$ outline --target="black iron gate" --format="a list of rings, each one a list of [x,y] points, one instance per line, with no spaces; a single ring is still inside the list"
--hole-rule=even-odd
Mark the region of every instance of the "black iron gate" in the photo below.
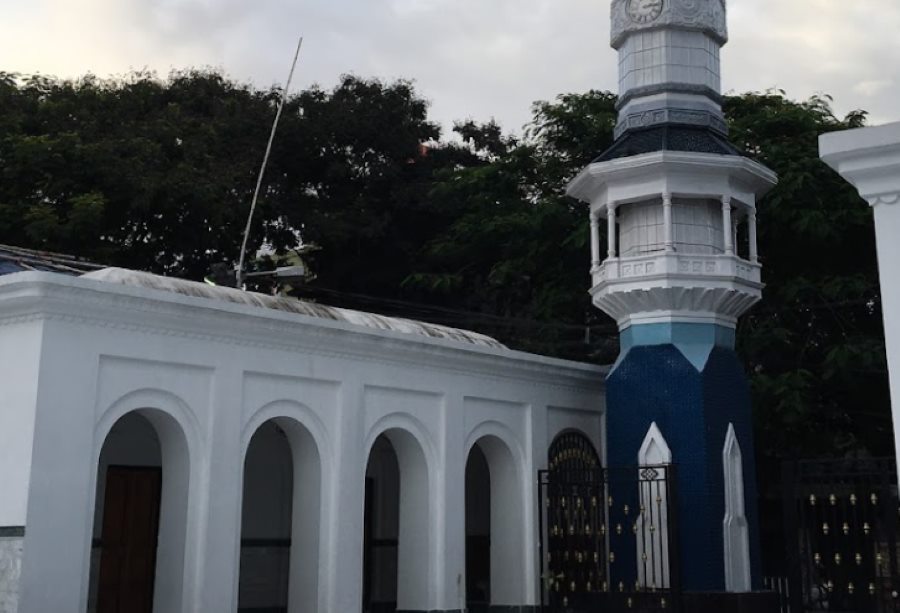
[[[790,613],[836,612],[847,613],[900,613],[900,559],[897,547],[897,535],[900,524],[895,461],[891,459],[816,460],[785,464],[783,485],[789,571],[789,595]]]
[[[549,470],[539,472],[540,511],[540,552],[542,563],[541,600],[542,610],[551,613],[590,613],[636,611],[677,611],[680,607],[674,509],[674,468],[670,465],[604,469],[592,449],[574,436],[570,441],[556,441],[551,451]]]

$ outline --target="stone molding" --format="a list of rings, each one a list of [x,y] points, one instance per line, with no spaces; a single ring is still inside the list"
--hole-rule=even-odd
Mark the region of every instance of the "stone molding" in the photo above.
[[[721,116],[713,112],[693,109],[671,108],[656,109],[620,115],[614,134],[615,138],[619,138],[629,129],[636,129],[650,127],[662,124],[675,124],[708,127],[725,135],[728,135],[728,126]]]
[[[662,28],[686,29],[706,32],[720,44],[724,45],[728,40],[726,0],[663,0],[663,8],[659,17],[649,23],[635,23],[628,14],[628,3],[632,0],[614,0],[611,9],[611,47],[619,48],[627,36],[636,32]]]
[[[637,98],[667,93],[674,93],[704,96],[708,98],[721,107],[724,100],[721,94],[708,86],[688,83],[670,82],[637,87],[633,87],[624,92],[620,92],[620,96],[615,105],[616,110],[620,111],[628,104]]]
[[[900,202],[900,191],[867,197],[870,206],[874,207],[878,205],[893,205]]]
[[[857,189],[861,196],[873,207],[894,205],[900,203],[900,122],[883,125],[822,134],[819,138],[819,149],[821,159]]]
[[[550,385],[557,388],[602,389],[607,368],[514,351],[460,344],[450,341],[364,328],[347,324],[254,307],[246,307],[200,298],[192,298],[163,291],[129,287],[41,272],[26,272],[7,276],[0,280],[0,327],[48,321],[242,346],[262,348],[327,357],[344,358],[430,368],[447,371]]]
[[[681,275],[699,280],[704,279],[735,279],[761,287],[761,265],[733,255],[708,255],[661,251],[656,253],[630,257],[609,259],[602,263],[594,277],[595,285],[640,281],[642,279],[652,280],[662,275],[669,277],[673,275]]]
[[[738,318],[755,305],[762,297],[762,284],[733,277],[684,274],[661,274],[648,277],[644,276],[634,280],[614,281],[604,281],[595,286],[591,291],[595,305],[616,320],[620,330],[636,324],[668,322],[707,323],[734,329]]]
[[[658,199],[664,191],[678,197],[687,193],[692,198],[707,198],[719,200],[728,196],[734,204],[754,209],[756,199],[769,191],[777,182],[777,175],[771,170],[747,157],[678,151],[658,151],[649,153],[592,163],[582,170],[567,186],[567,195],[590,204],[600,217],[606,217],[610,205],[614,208],[621,202],[633,202]]]

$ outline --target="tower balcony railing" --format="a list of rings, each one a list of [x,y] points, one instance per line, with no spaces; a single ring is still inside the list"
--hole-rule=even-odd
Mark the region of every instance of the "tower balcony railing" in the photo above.
[[[636,256],[610,258],[592,268],[593,286],[626,283],[644,280],[649,281],[655,278],[681,279],[703,281],[744,281],[753,284],[761,284],[761,265],[731,254],[693,254],[670,251],[660,251]]]
[[[606,207],[607,225],[608,259],[600,262],[599,209],[591,211],[591,249],[593,286],[630,285],[638,281],[661,281],[658,285],[700,282],[718,284],[736,282],[761,287],[761,267],[758,256],[756,212],[754,207],[745,206],[739,214],[746,218],[747,228],[748,259],[742,258],[737,248],[739,216],[733,206],[731,196],[721,195],[722,253],[706,254],[692,253],[682,250],[683,246],[676,239],[672,213],[673,203],[671,194],[661,194],[664,241],[657,247],[643,244],[644,252],[634,256],[620,256],[617,226],[617,207],[611,204]],[[711,243],[706,249],[716,249]]]

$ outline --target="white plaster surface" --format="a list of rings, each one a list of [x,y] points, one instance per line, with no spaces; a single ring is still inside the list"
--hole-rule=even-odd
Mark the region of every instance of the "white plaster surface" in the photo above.
[[[673,199],[673,249],[681,254],[719,255],[724,253],[723,223],[720,203],[712,200],[707,201],[682,199]],[[634,257],[664,250],[665,236],[664,232],[663,209],[660,201],[653,201],[622,207],[619,230],[619,257]]]
[[[888,367],[891,386],[892,409],[896,450],[900,450],[900,237],[900,150],[900,122],[881,126],[831,133],[820,136],[820,154],[823,160],[857,188],[860,194],[874,209],[874,216]]]
[[[655,29],[630,35],[619,49],[619,93],[624,94],[633,88],[672,83],[688,84],[707,87],[716,92],[720,92],[720,45],[703,32],[678,30]]]
[[[744,490],[742,454],[733,425],[729,424],[723,451],[724,490],[725,496],[725,514],[723,520],[725,585],[728,592],[749,592],[751,588],[751,571],[749,541],[749,526],[747,521]]]
[[[0,399],[13,411],[0,410],[0,441],[14,445],[17,453],[0,465],[0,482],[9,486],[0,500],[0,525],[25,525],[27,556],[22,560],[19,613],[82,613],[87,609],[100,456],[108,434],[124,415],[141,414],[156,430],[163,478],[156,613],[236,611],[240,570],[242,524],[265,537],[285,535],[284,501],[262,508],[244,504],[245,457],[252,437],[263,424],[275,420],[291,442],[293,483],[308,483],[291,499],[292,553],[291,565],[306,569],[304,580],[290,580],[289,611],[359,612],[362,595],[364,490],[370,447],[380,438],[389,440],[399,460],[399,555],[398,597],[401,607],[429,610],[465,609],[465,464],[472,445],[479,444],[489,458],[492,492],[509,499],[511,507],[491,509],[491,528],[501,545],[491,549],[500,582],[491,588],[503,605],[536,605],[538,595],[536,471],[546,466],[547,447],[558,429],[585,430],[601,451],[604,369],[470,342],[450,332],[442,338],[367,327],[291,312],[149,288],[32,272],[0,277],[0,351],[16,366],[0,371]],[[278,564],[273,552],[261,552],[257,564]],[[251,467],[249,488],[259,474]]]
[[[0,613],[18,613],[19,592],[24,544],[24,539],[20,537],[10,538],[0,536]]]
[[[875,207],[874,213],[882,304],[884,319],[886,347],[891,389],[894,428],[896,445],[895,449],[900,449],[900,204],[880,204]],[[898,193],[900,193],[900,175],[896,175],[898,186]]]

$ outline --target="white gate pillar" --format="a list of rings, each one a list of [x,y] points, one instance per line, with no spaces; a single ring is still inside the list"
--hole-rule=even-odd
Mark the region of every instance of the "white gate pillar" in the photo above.
[[[462,396],[448,395],[444,409],[444,417],[441,435],[444,439],[443,444],[438,446],[445,455],[438,461],[444,465],[444,471],[436,471],[437,512],[432,515],[430,528],[437,536],[434,550],[430,552],[435,574],[436,587],[433,608],[437,611],[461,611],[466,609],[466,492],[465,484],[467,459],[465,432],[465,415]]]
[[[87,606],[95,482],[97,469],[94,453],[94,422],[84,418],[86,407],[93,408],[98,366],[77,353],[77,345],[48,340],[43,347],[39,378],[54,381],[54,385],[43,385],[37,390],[34,443],[31,468],[20,588],[19,613],[83,613]],[[55,338],[48,331],[55,324],[45,321],[45,339]],[[60,513],[56,500],[66,502],[66,513]]]
[[[235,365],[224,365],[216,370],[212,401],[215,407],[209,443],[206,447],[209,458],[197,458],[207,476],[195,485],[205,502],[199,548],[200,555],[196,557],[198,582],[196,586],[187,585],[188,590],[193,586],[193,611],[237,611],[240,562],[240,556],[243,456],[241,452],[242,402],[242,371]]]
[[[323,583],[319,587],[324,599],[325,611],[355,613],[361,611],[363,595],[364,524],[365,516],[365,478],[367,458],[363,418],[363,384],[353,379],[345,381],[341,396],[340,417],[335,421],[340,427],[333,441],[331,462],[322,462],[323,466],[330,466],[331,474],[322,473],[322,483],[331,483],[330,488],[323,487],[322,494],[330,497],[322,507],[333,511],[322,513],[320,533],[326,544],[319,551],[329,550],[330,554],[320,562],[326,566]]]
[[[16,326],[8,325],[0,329],[0,359],[7,376],[4,380],[0,413],[0,467],[16,467],[17,469],[0,475],[0,575],[0,611],[15,611],[18,607],[24,544],[35,421],[36,401],[39,379],[41,339],[41,322],[35,321]]]
[[[857,188],[860,194],[874,208],[874,215],[888,366],[891,387],[892,409],[895,437],[895,453],[900,447],[900,271],[897,266],[900,261],[900,162],[900,122],[882,126],[831,133],[820,136],[820,154],[823,160]]]

